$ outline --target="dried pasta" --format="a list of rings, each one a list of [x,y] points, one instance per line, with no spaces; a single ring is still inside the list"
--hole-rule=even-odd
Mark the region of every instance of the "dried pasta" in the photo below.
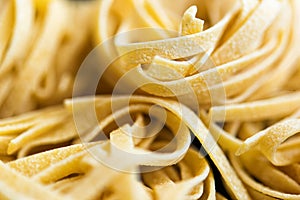
[[[6,151],[3,155],[18,155],[19,159],[2,164],[5,169],[9,170],[22,180],[22,184],[33,182],[51,194],[53,198],[79,199],[116,198],[121,198],[125,196],[129,199],[164,199],[170,196],[174,199],[198,199],[202,197],[208,199],[216,199],[215,186],[212,171],[204,155],[190,146],[191,137],[189,131],[190,129],[201,142],[206,149],[210,149],[209,154],[216,165],[227,180],[228,186],[236,198],[243,199],[249,198],[242,184],[238,179],[225,156],[217,144],[212,148],[212,139],[208,131],[196,115],[186,107],[176,102],[141,96],[123,97],[99,97],[94,100],[89,98],[81,98],[67,101],[65,107],[55,107],[29,113],[3,121],[1,127],[3,136],[12,136],[8,142]],[[99,122],[88,127],[90,131],[85,134],[79,134],[82,144],[75,144],[82,119],[71,115],[79,111],[88,119],[92,113],[86,112],[88,107],[93,107],[97,113],[102,113],[98,118]],[[74,136],[68,138],[71,145],[43,152],[42,146],[47,143],[40,143],[34,155],[29,155],[34,146],[29,144],[28,140],[35,142],[42,138],[47,138],[48,144],[64,143],[63,137],[58,141],[57,132]],[[167,113],[165,126],[156,133],[155,126],[146,127],[149,117],[153,120],[150,115],[157,116],[149,111],[151,106],[164,108]],[[97,129],[99,134],[108,127],[107,139],[93,142],[98,135],[88,136]],[[112,112],[112,105],[119,108],[121,114],[111,118]],[[52,122],[55,117],[56,126],[49,123],[49,127],[41,126],[43,120]],[[14,191],[14,186],[7,183],[0,193],[4,195],[7,187]],[[20,191],[15,194],[26,197],[32,197],[30,193]],[[135,170],[142,166],[148,166],[150,169],[141,169],[140,174]],[[113,124],[121,120],[124,124],[119,127]],[[122,112],[129,101],[128,109],[130,113]],[[125,189],[121,189],[117,183],[127,185]],[[40,135],[36,134],[37,127],[41,127]],[[20,128],[20,124],[32,124],[29,126]],[[12,144],[15,148],[13,152],[9,148]],[[72,122],[73,126],[63,126],[68,124]],[[89,190],[91,182],[94,188]],[[238,193],[233,189],[240,188]],[[133,120],[128,118],[129,113]],[[77,123],[78,129],[74,128]],[[129,159],[128,163],[123,161]],[[148,137],[141,137],[148,134]],[[69,178],[73,173],[74,177]],[[82,193],[83,188],[86,192]],[[132,174],[127,172],[136,172]],[[101,125],[106,121],[105,125]]]
[[[190,100],[190,93],[196,95],[200,110],[199,116],[223,150],[228,154],[233,166],[253,199],[299,199],[299,120],[299,67],[300,55],[297,49],[300,42],[300,26],[298,21],[300,6],[299,1],[293,0],[280,1],[274,0],[251,1],[243,0],[239,1],[202,1],[192,2],[197,6],[192,6],[188,3],[178,2],[168,6],[166,10],[177,7],[176,11],[182,14],[182,18],[177,19],[177,24],[182,25],[175,27],[170,25],[167,20],[159,21],[156,17],[164,4],[147,1],[131,1],[129,9],[139,17],[143,23],[135,23],[134,18],[123,18],[116,14],[115,9],[120,6],[118,1],[107,3],[103,1],[99,10],[106,14],[100,14],[98,40],[102,43],[115,34],[116,39],[112,42],[115,47],[104,50],[108,54],[116,55],[119,59],[110,65],[104,77],[108,79],[113,75],[119,77],[107,82],[114,87],[122,80],[121,84],[132,84],[148,94],[163,97],[173,97],[188,105]],[[160,29],[169,30],[174,30],[180,34],[174,36],[160,35],[147,41],[146,30],[144,34],[136,35],[134,29],[150,27],[160,34]],[[107,29],[107,21],[114,22],[114,29]],[[166,19],[173,19],[171,13]],[[151,12],[150,20],[147,14]],[[141,10],[146,14],[141,15]],[[188,101],[182,101],[186,97]]]
[[[39,1],[0,1],[0,116],[14,116],[0,120],[0,199],[214,199],[287,199],[296,200],[300,198],[300,54],[297,49],[300,43],[300,25],[298,21],[300,10],[300,0],[191,0],[187,1],[129,0],[104,0],[78,4],[61,0]],[[27,112],[36,108],[60,102],[64,98],[71,95],[72,89],[76,95],[86,94],[85,87],[92,87],[87,77],[77,84],[75,74],[85,50],[89,48],[89,37],[93,33],[101,57],[96,69],[102,71],[98,92],[110,95],[79,97],[65,100],[64,104]],[[120,86],[124,95],[115,95]],[[200,147],[191,143],[196,140],[200,141]],[[219,185],[223,185],[226,191],[221,191]],[[51,44],[46,41],[53,37]]]
[[[77,3],[58,0],[48,1],[20,0],[10,0],[8,1],[1,1],[0,27],[0,78],[1,85],[0,94],[0,114],[1,118],[19,114],[43,106],[59,103],[65,98],[71,96],[73,82],[75,74],[81,63],[85,53],[89,48],[89,37],[91,24],[86,22],[96,14],[95,3]],[[81,31],[76,31],[80,28]]]
[[[107,54],[117,55],[121,61],[112,64],[104,78],[130,76],[137,77],[132,80],[128,77],[130,83],[141,87],[145,92],[163,97],[170,97],[187,96],[191,91],[185,88],[190,87],[201,105],[210,103],[214,101],[221,104],[228,104],[256,100],[273,96],[280,91],[289,78],[298,67],[296,63],[299,59],[299,53],[295,49],[299,43],[299,27],[297,23],[297,15],[299,6],[297,1],[276,1],[272,0],[256,1],[233,1],[231,7],[220,1],[197,1],[199,16],[207,13],[205,24],[209,27],[203,30],[203,22],[195,17],[197,8],[191,6],[183,15],[181,25],[175,29],[167,23],[158,22],[155,17],[163,5],[157,5],[150,1],[142,1],[143,5],[132,0],[127,9],[134,13],[132,18],[123,18],[115,19],[119,17],[114,11],[120,6],[118,1],[114,2],[102,1],[100,8],[98,40],[102,43],[112,36],[116,35],[114,42],[116,54],[111,47],[106,49]],[[159,39],[144,42],[147,31],[141,33],[142,38],[138,38],[138,34],[134,34],[134,29],[149,27],[155,29],[151,33],[161,34],[161,29],[179,31],[179,36],[171,39],[164,36]],[[151,6],[152,17],[141,16],[141,10],[148,14]],[[121,28],[117,29],[108,29],[107,22]],[[183,2],[176,2],[173,6],[184,8]],[[210,7],[225,7],[223,9],[209,11]],[[137,14],[143,23],[134,23]],[[190,32],[186,35],[187,24],[191,24],[189,28]],[[116,84],[119,78],[113,78],[112,84]],[[225,90],[226,97],[222,97],[222,90]],[[220,96],[209,96],[214,92]],[[180,19],[174,20],[180,25]],[[131,32],[136,36],[130,37]],[[171,19],[173,15],[171,15],[167,19]],[[157,10],[152,8],[156,6]],[[215,22],[210,24],[211,20]]]

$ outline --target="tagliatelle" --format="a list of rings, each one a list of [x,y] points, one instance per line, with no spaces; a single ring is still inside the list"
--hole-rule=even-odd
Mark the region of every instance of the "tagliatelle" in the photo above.
[[[282,149],[280,144],[289,138],[295,135],[300,132],[299,125],[299,119],[288,119],[278,123],[266,129],[247,139],[239,149],[238,154],[241,154],[248,150],[252,147],[257,147],[273,164],[278,166],[287,165],[299,162],[299,156],[300,150],[296,148],[299,144],[299,139],[293,137],[293,141],[288,141],[282,145]]]
[[[200,107],[200,117],[214,138],[225,152],[229,153],[234,166],[253,199],[299,199],[299,175],[298,171],[299,159],[299,69],[300,55],[297,49],[300,43],[300,26],[298,21],[300,10],[299,0],[265,0],[259,1],[241,0],[239,1],[204,1],[192,2],[198,7],[177,2],[164,9],[178,7],[174,12],[182,13],[181,22],[175,30],[176,34],[151,38],[146,35],[151,33],[168,33],[175,28],[165,23],[150,23],[149,19],[142,24],[134,23],[132,19],[124,18],[111,11],[117,4],[115,0],[111,2],[106,11],[106,21],[101,14],[98,26],[98,41],[105,44],[109,37],[115,35],[115,39],[110,44],[115,47],[102,49],[108,56],[112,55],[119,58],[112,62],[104,76],[114,89],[126,84],[130,87],[138,88],[149,94],[161,97],[172,97],[198,111]],[[199,34],[205,38],[201,43],[193,42],[193,44],[185,42],[186,38],[196,38]],[[131,11],[135,13],[140,13],[141,5],[133,1],[129,1],[134,5]],[[108,29],[104,21],[114,22],[115,27],[123,27],[123,29]],[[144,28],[149,27],[155,30],[135,32],[134,28]],[[276,184],[272,178],[273,174],[278,182],[287,184]],[[157,4],[157,11],[166,4]],[[194,48],[194,44],[201,44],[199,49]],[[157,17],[153,15],[151,20],[157,22]],[[100,4],[100,10],[104,10],[104,6]],[[214,37],[209,37],[210,33],[214,33]],[[111,76],[115,76],[113,80],[108,80]],[[129,27],[125,24],[134,24]],[[199,104],[198,110],[195,104]],[[167,31],[158,30],[160,28]]]
[[[6,120],[1,123],[3,127],[9,127],[9,131],[4,128],[2,135],[12,136],[8,142],[7,152],[3,155],[11,154],[10,145],[18,139],[24,145],[43,134],[48,141],[56,141],[55,145],[63,141],[51,140],[51,136],[56,139],[55,132],[60,131],[72,132],[73,137],[68,140],[73,140],[78,137],[77,131],[86,131],[78,133],[84,144],[77,144],[31,155],[7,163],[6,167],[16,170],[20,177],[29,181],[34,181],[44,185],[54,185],[73,174],[78,177],[73,184],[68,186],[64,193],[58,189],[57,193],[71,199],[77,198],[92,199],[104,195],[119,197],[123,195],[133,198],[164,199],[171,196],[175,199],[198,199],[203,196],[207,199],[216,199],[214,180],[209,166],[203,155],[190,147],[190,129],[200,141],[223,176],[232,192],[233,198],[244,199],[249,198],[243,186],[231,168],[225,156],[196,115],[186,107],[176,102],[141,96],[123,97],[108,97],[74,99],[66,102],[67,109],[60,107],[55,107],[33,112]],[[61,122],[53,127],[51,123],[48,128],[34,124],[45,120],[52,120]],[[116,180],[120,182],[131,183],[129,190],[120,190],[115,184]],[[94,189],[82,193],[82,187],[86,187],[93,182]],[[122,172],[135,172],[140,166],[141,180],[136,175]],[[94,132],[99,125],[100,127],[96,135],[85,137],[87,132]],[[31,125],[20,130],[18,123],[30,123]],[[62,124],[75,123],[79,129],[75,129],[71,126],[63,126]],[[84,119],[91,119],[88,127],[80,127],[85,124]],[[157,126],[160,120],[165,120],[162,127]],[[104,138],[96,143],[89,142],[94,140],[98,141],[96,137]],[[122,111],[129,102],[127,112]],[[39,136],[33,130],[40,130]],[[107,121],[106,125],[101,125],[102,121]],[[137,109],[130,109],[133,104]],[[234,192],[237,187],[239,192]],[[88,112],[92,109],[96,112]],[[162,113],[166,114],[164,119]],[[97,117],[95,122],[93,116]],[[150,123],[145,125],[149,119]],[[138,192],[141,196],[136,196]],[[35,127],[44,127],[39,129]]]
[[[170,1],[148,0],[102,0],[94,2],[77,3],[60,0],[17,0],[0,2],[0,116],[11,116],[40,107],[60,102],[65,97],[70,95],[73,87],[75,96],[84,94],[94,95],[90,89],[100,81],[99,92],[113,95],[67,99],[64,106],[51,107],[0,120],[0,199],[210,199],[288,199],[295,200],[300,199],[300,95],[300,55],[298,50],[300,42],[300,0],[178,0]],[[82,55],[89,45],[88,40],[95,14],[99,14],[95,37],[98,46],[95,52],[100,58],[96,64],[87,57],[78,73],[78,80],[75,74]],[[81,70],[87,65],[97,67],[88,72]],[[192,139],[200,141],[196,149],[191,145]],[[119,91],[125,96],[116,96]],[[93,81],[95,75],[102,75]]]
[[[300,107],[300,92],[295,92],[286,95],[282,95],[278,97],[270,98],[262,100],[243,103],[238,104],[234,104],[223,106],[215,106],[210,109],[210,113],[212,117],[215,121],[220,121],[224,120],[224,116],[222,116],[222,113],[226,113],[225,121],[232,121],[238,119],[244,121],[254,121],[272,119],[278,119],[289,115]]]
[[[15,0],[1,3],[4,6],[0,16],[1,31],[0,36],[0,79],[1,85],[0,94],[0,117],[6,117],[22,113],[36,108],[42,106],[49,105],[61,102],[65,98],[71,95],[73,81],[76,71],[81,63],[84,52],[89,48],[87,43],[91,24],[87,23],[88,19],[92,17],[96,13],[93,7],[96,3],[77,3],[60,0],[46,1],[42,3],[36,3],[39,1],[27,0]],[[76,31],[80,28],[81,31]]]
[[[7,166],[1,162],[0,165],[1,171],[2,171],[1,175],[1,179],[0,183],[1,187],[1,197],[5,199],[34,199],[38,198],[49,199],[61,199],[62,197],[57,194],[53,191],[50,191],[43,187],[37,183],[28,179],[27,179],[11,169]]]
[[[99,38],[100,42],[104,42],[112,35],[116,35],[115,44],[119,56],[122,61],[111,65],[111,69],[107,73],[107,77],[116,76],[131,76],[137,78],[127,81],[131,84],[139,86],[146,92],[160,96],[175,96],[186,95],[191,92],[183,89],[187,87],[191,88],[197,97],[200,104],[205,104],[215,100],[210,99],[209,92],[224,88],[229,101],[243,101],[247,99],[264,85],[268,84],[268,90],[272,87],[268,82],[267,76],[274,76],[279,74],[279,69],[282,64],[279,60],[289,54],[290,72],[296,69],[294,64],[299,56],[294,49],[298,41],[299,29],[295,21],[298,7],[296,1],[282,1],[272,0],[263,2],[238,1],[228,11],[218,22],[209,28],[203,30],[198,28],[198,32],[192,31],[196,19],[191,19],[191,10],[184,14],[182,23],[186,23],[184,27],[189,27],[191,32],[178,37],[158,40],[146,41],[148,30],[137,32],[133,28],[143,28],[148,27],[155,28],[148,33],[162,32],[156,28],[171,29],[165,24],[157,27],[150,23],[141,25],[137,23],[133,26],[119,32],[102,28],[107,26],[104,22],[104,18],[113,21],[121,26],[126,23],[135,23],[129,19],[119,18],[111,12],[118,3],[110,3],[109,7],[105,7],[107,15],[100,18],[99,25]],[[197,35],[205,37],[200,45],[202,49],[196,50],[193,45],[199,44],[196,42],[190,43]],[[214,3],[201,1],[197,6],[202,11],[207,5],[207,9],[212,8]],[[185,66],[196,68],[192,74],[186,73],[191,70]],[[203,52],[213,60],[217,67],[209,61],[209,57],[204,57]],[[115,55],[107,47],[107,54]],[[156,62],[159,57],[164,58],[163,62]],[[139,13],[140,8],[133,11]],[[223,104],[227,101],[219,99]],[[186,61],[179,61],[173,59],[181,59]],[[101,3],[100,10],[104,9]],[[257,50],[264,54],[259,55]],[[141,65],[150,64],[150,67]],[[234,26],[227,27],[229,23]],[[133,72],[128,74],[133,67]],[[136,6],[140,4],[130,3]],[[180,31],[186,31],[183,27]],[[285,23],[289,22],[288,28]],[[139,40],[144,42],[133,42]],[[119,81],[114,77],[115,82]],[[152,20],[156,20],[153,15]],[[239,16],[232,19],[235,15]],[[235,56],[231,55],[234,51]],[[239,4],[240,8],[236,9]]]
[[[244,183],[246,184],[247,189],[252,197],[255,199],[267,198],[265,199],[299,199],[299,177],[298,173],[299,169],[297,168],[299,161],[299,109],[295,107],[292,113],[282,120],[279,118],[274,118],[272,122],[266,121],[273,116],[266,117],[264,121],[253,121],[251,113],[249,113],[248,118],[240,118],[240,124],[233,135],[235,135],[245,141],[237,141],[224,131],[222,130],[218,130],[217,134],[221,135],[219,141],[223,148],[229,152],[231,162]],[[250,106],[241,106],[240,109],[244,111],[248,110]],[[253,109],[254,112],[256,109],[259,114],[259,107]],[[211,132],[214,133],[215,129],[211,128]],[[226,140],[222,139],[224,133]],[[291,104],[285,104],[286,107]],[[255,176],[255,180],[251,178]],[[268,125],[269,122],[273,125]],[[235,153],[238,157],[234,155]]]

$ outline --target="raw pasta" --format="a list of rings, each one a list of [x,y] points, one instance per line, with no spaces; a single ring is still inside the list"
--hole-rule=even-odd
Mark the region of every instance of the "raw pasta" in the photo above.
[[[142,23],[135,23],[134,18],[125,18],[117,15],[115,9],[121,13],[119,1],[104,1],[100,6],[100,13],[98,40],[103,43],[109,36],[116,35],[114,42],[115,51],[112,47],[106,50],[107,54],[114,54],[113,49],[118,58],[117,62],[112,63],[104,78],[108,78],[113,75],[120,76],[109,83],[115,87],[125,76],[128,83],[134,85],[149,94],[161,97],[173,97],[188,105],[190,100],[190,93],[196,94],[200,110],[199,115],[223,150],[228,154],[232,163],[253,199],[299,199],[299,111],[300,107],[299,96],[299,67],[300,55],[297,49],[300,43],[300,26],[298,21],[300,8],[299,0],[278,1],[274,0],[251,1],[245,0],[228,2],[214,0],[193,2],[197,7],[179,1],[164,9],[168,12],[178,6],[175,10],[183,14],[181,25],[174,28],[167,23],[174,15],[163,17],[164,21],[159,21],[156,16],[160,14],[161,7],[166,6],[162,3],[151,3],[154,1],[131,1],[131,11],[141,18]],[[144,39],[146,34],[136,35],[134,29],[150,27],[160,33],[157,29],[176,30],[180,34],[170,39],[163,34],[149,41]],[[105,29],[99,27],[108,27],[106,21],[114,22],[115,29]],[[201,21],[197,16],[203,17]],[[182,100],[186,97],[187,101]]]
[[[196,114],[183,105],[176,102],[141,96],[123,97],[99,97],[95,99],[87,98],[81,98],[67,101],[65,107],[55,107],[29,113],[3,121],[1,125],[1,136],[13,136],[7,141],[7,151],[3,152],[3,156],[15,156],[14,152],[18,151],[18,159],[1,165],[8,171],[8,179],[0,193],[9,196],[6,192],[12,190],[15,194],[27,198],[47,198],[40,196],[36,197],[28,191],[16,191],[14,183],[10,183],[10,175],[18,178],[21,184],[35,183],[36,187],[41,187],[49,193],[49,198],[77,199],[117,198],[134,199],[164,199],[168,197],[175,199],[197,199],[201,198],[216,199],[215,186],[212,171],[204,155],[190,146],[191,138],[189,130],[191,130],[202,143],[205,149],[209,149],[208,153],[224,177],[234,197],[240,199],[245,199],[249,198],[242,184],[239,180],[222,151],[217,144],[210,143],[213,139],[208,131],[198,118]],[[157,131],[155,115],[161,108],[167,113],[165,124],[161,129]],[[97,115],[98,122],[87,127],[90,131],[81,132],[86,119],[93,119],[93,114],[89,108],[94,108],[96,113],[100,113],[103,115]],[[63,143],[68,140],[71,145],[43,152],[43,145]],[[98,136],[104,134],[107,140],[94,141]],[[69,135],[70,138],[58,137],[57,133]],[[79,129],[80,136],[81,144],[76,144]],[[154,120],[154,125],[146,127],[149,120]],[[120,109],[112,113],[112,106]],[[20,124],[30,124],[30,126],[24,126],[20,128]],[[34,148],[36,154],[29,155]],[[138,169],[148,165],[148,169]],[[119,127],[115,124],[122,122]],[[102,130],[109,131],[102,134]],[[122,183],[127,186],[121,188]],[[150,109],[159,109],[151,112]],[[80,116],[76,115],[80,110]],[[46,125],[50,121],[54,122]],[[73,126],[68,126],[69,122]]]
[[[0,117],[6,117],[19,114],[43,106],[59,103],[65,98],[71,96],[73,83],[76,71],[79,67],[86,52],[89,48],[89,36],[92,23],[88,23],[88,19],[94,17],[96,13],[95,7],[95,3],[72,3],[67,1],[55,0],[50,1],[26,0],[10,0],[8,1],[1,1],[0,22],[0,86]]]
[[[0,40],[0,74],[2,106],[0,112],[2,116],[20,115],[0,120],[0,167],[2,172],[0,179],[0,199],[205,199],[300,199],[300,78],[300,54],[297,49],[300,43],[300,0],[191,0],[187,1],[129,0],[103,0],[85,5],[56,0],[50,1],[17,1],[0,3]],[[92,87],[88,79],[75,79],[76,61],[72,60],[87,46],[87,37],[92,31],[90,27],[96,12],[98,21],[94,33],[101,60],[96,67],[104,72],[97,92],[111,94],[89,97],[79,97],[66,100],[64,104],[24,113],[37,107],[59,102],[74,89],[75,95],[86,94],[85,87]],[[77,25],[65,25],[76,17],[83,32],[76,32]],[[57,51],[65,52],[69,59],[63,60],[56,55]],[[71,42],[65,48],[62,41],[67,33]],[[55,38],[49,47],[45,45],[50,35]],[[115,93],[120,85],[123,90],[121,96]],[[39,40],[30,40],[33,31]],[[24,48],[15,48],[14,39]],[[51,62],[61,63],[56,68],[51,67]],[[200,146],[193,146],[193,140],[199,140]],[[59,16],[63,11],[67,13],[62,20]],[[221,183],[227,192],[218,190]],[[43,51],[48,52],[47,57],[41,58]],[[6,59],[14,64],[5,66]],[[17,9],[27,9],[26,15]],[[21,38],[19,31],[24,31],[25,37]],[[64,86],[64,90],[57,90],[59,85]],[[15,63],[23,58],[24,64]],[[63,80],[67,72],[69,80]],[[34,19],[35,10],[39,17]],[[27,27],[35,27],[32,31]]]

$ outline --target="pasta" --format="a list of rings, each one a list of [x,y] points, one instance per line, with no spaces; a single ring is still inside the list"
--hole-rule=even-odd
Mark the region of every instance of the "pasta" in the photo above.
[[[300,5],[298,1],[291,0],[283,1],[266,0],[260,1],[249,1],[245,0],[229,2],[222,1],[203,1],[193,2],[197,7],[179,1],[169,6],[166,10],[177,7],[176,11],[183,13],[183,17],[177,21],[178,27],[170,26],[167,20],[163,22],[156,18],[164,4],[160,3],[130,1],[131,9],[144,22],[139,24],[130,18],[119,18],[114,9],[119,6],[117,0],[108,4],[104,0],[100,7],[100,13],[98,40],[103,43],[114,34],[116,39],[112,42],[115,48],[109,48],[103,51],[118,58],[116,62],[112,62],[103,78],[114,87],[128,83],[149,94],[161,97],[172,97],[189,106],[191,101],[190,97],[191,93],[197,97],[198,107],[194,110],[199,112],[200,117],[223,150],[228,154],[231,162],[252,198],[257,199],[299,199],[299,128],[299,68],[300,54],[296,47],[300,44],[298,16]],[[147,31],[142,34],[135,34],[134,28],[152,27],[154,33],[169,33],[169,31],[159,31],[159,28],[178,31],[180,35],[174,36],[159,35],[155,38],[145,39]],[[105,29],[107,21],[115,21],[114,29]],[[171,14],[163,19],[172,19],[176,22]],[[200,16],[204,21],[196,17],[197,9]],[[219,127],[216,123],[224,123],[224,127]],[[110,80],[112,74],[119,77]],[[195,108],[194,102],[191,108]]]
[[[94,100],[88,98],[66,101],[66,108],[60,107],[54,107],[26,114],[3,121],[1,135],[6,136],[13,135],[10,140],[6,140],[7,148],[3,155],[15,155],[14,152],[18,150],[19,159],[1,165],[9,170],[17,170],[17,177],[29,177],[21,183],[36,181],[39,187],[53,188],[49,192],[57,198],[68,198],[93,199],[101,196],[109,198],[121,198],[125,196],[129,199],[153,198],[164,199],[171,196],[175,199],[198,199],[203,196],[209,199],[216,199],[214,180],[210,167],[204,156],[190,146],[191,138],[188,130],[190,129],[202,143],[205,149],[210,149],[209,154],[223,175],[231,191],[236,198],[243,199],[249,198],[244,188],[226,158],[217,144],[211,149],[213,139],[206,139],[211,137],[208,131],[195,114],[186,107],[176,102],[141,96],[123,97],[99,97]],[[84,143],[54,149],[49,151],[36,153],[43,150],[42,145],[64,143],[64,137],[57,139],[57,133],[68,133],[70,144],[75,143],[78,136],[76,131],[81,130],[82,114],[77,118],[76,114],[79,110],[83,112],[88,111],[88,107],[94,108],[96,113],[102,113],[102,115],[97,115],[99,122],[89,127],[89,131],[79,132],[80,139]],[[156,122],[151,126],[146,126],[147,120],[154,120],[155,112],[150,112],[151,106],[160,106],[167,112],[165,126],[157,132]],[[130,184],[128,189],[121,189],[115,183],[117,179],[119,183]],[[28,198],[32,197],[30,193],[20,191],[16,195],[23,195]],[[103,134],[110,140],[93,141]],[[84,113],[85,118],[92,119],[93,112]],[[55,121],[55,126],[50,123],[43,127],[43,121]],[[82,193],[83,187],[89,187],[92,182],[94,190],[87,189]],[[129,113],[123,111],[127,102],[131,102],[128,106]],[[119,107],[119,111],[112,112],[111,106]],[[27,123],[32,125],[20,128],[20,124]],[[33,155],[29,155],[34,147],[38,147]],[[4,183],[6,188],[14,189],[14,187]],[[132,125],[128,114],[135,119]],[[138,170],[139,166],[148,166],[148,168]],[[117,122],[123,122],[118,129]],[[49,143],[40,142],[42,138]],[[120,113],[113,118],[114,113]],[[67,126],[70,122],[74,126]],[[74,128],[76,123],[79,129]],[[105,134],[100,131],[107,130]],[[135,172],[141,172],[140,176]],[[134,172],[132,174],[123,172]],[[69,178],[73,173],[74,177]],[[0,193],[5,195],[5,191]],[[238,192],[234,191],[238,188]]]
[[[118,58],[121,62],[113,63],[104,75],[108,79],[113,76],[125,77],[129,72],[136,78],[129,82],[142,88],[145,92],[164,97],[175,97],[187,95],[192,91],[185,89],[189,85],[201,105],[211,103],[230,104],[270,97],[279,92],[297,67],[296,63],[299,59],[299,54],[295,49],[299,41],[299,30],[296,19],[299,7],[297,1],[280,1],[269,0],[265,1],[238,1],[229,8],[219,1],[198,1],[199,14],[214,6],[219,7],[224,6],[227,10],[219,9],[213,16],[208,15],[208,28],[202,31],[203,22],[195,19],[196,7],[191,7],[184,13],[181,24],[196,24],[200,27],[195,29],[192,27],[191,31],[187,36],[184,25],[180,28],[180,36],[170,39],[163,38],[150,41],[136,42],[144,39],[131,38],[130,34],[135,35],[134,28],[150,27],[156,29],[150,33],[161,33],[161,29],[173,30],[173,26],[155,21],[155,13],[151,13],[154,17],[138,16],[146,22],[142,24],[135,23],[134,18],[122,18],[117,21],[118,15],[108,12],[119,6],[117,2],[108,4],[105,0],[100,5],[99,36],[99,41],[103,42],[111,36],[116,35],[114,42]],[[155,5],[145,0],[143,4],[132,1],[132,12],[139,16],[142,10],[149,15],[146,9]],[[115,27],[125,27],[117,29],[105,29],[107,20],[112,24],[120,23]],[[115,55],[112,48],[107,48],[107,54]],[[159,12],[160,6],[150,10],[154,12]],[[213,97],[209,95],[215,91],[219,96]],[[173,4],[183,8],[179,1]],[[116,84],[118,79],[114,77],[112,84]],[[150,19],[157,23],[149,23]],[[209,24],[210,20],[216,23]],[[142,32],[144,37],[147,32]],[[179,20],[173,20],[179,24]],[[222,98],[224,91],[226,96]]]
[[[67,2],[62,0],[40,1],[0,1],[0,115],[5,118],[0,120],[0,199],[211,199],[268,199],[300,199],[300,83],[300,55],[297,49],[300,42],[300,25],[298,21],[300,10],[300,0],[231,0],[227,1],[213,0],[166,1],[148,0],[106,0],[84,3]],[[90,47],[89,37],[93,33],[95,37],[95,45],[101,43],[87,57],[79,69],[81,58]],[[65,100],[63,105],[49,106],[60,102],[73,92],[74,98]],[[95,97],[95,91],[102,94]],[[93,24],[95,17],[98,24]]]
[[[0,75],[1,79],[0,100],[0,117],[6,117],[15,115],[43,106],[59,103],[65,98],[71,96],[73,81],[75,74],[81,63],[84,54],[89,48],[88,42],[89,30],[92,24],[87,23],[87,19],[91,18],[96,14],[93,3],[86,4],[81,2],[76,4],[65,1],[55,0],[51,1],[15,0],[1,1],[1,10],[0,19],[1,25],[0,44]],[[82,31],[75,31],[80,27]]]

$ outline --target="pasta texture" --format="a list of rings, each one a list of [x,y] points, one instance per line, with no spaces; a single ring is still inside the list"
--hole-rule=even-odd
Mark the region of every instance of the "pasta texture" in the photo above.
[[[105,0],[77,3],[60,0],[42,1],[18,0],[0,1],[0,116],[8,117],[0,120],[0,199],[87,199],[160,199],[219,200],[228,199],[251,200],[300,199],[300,54],[298,50],[300,43],[300,0],[178,0],[170,1],[148,0]],[[84,80],[77,77],[85,73],[79,66],[85,53],[90,47],[90,37],[93,33],[95,50],[100,61]],[[98,95],[66,99],[63,104],[53,106],[69,96],[87,94],[93,86],[92,73],[103,72],[99,78]],[[88,56],[83,65],[92,65]],[[98,24],[93,24],[95,17]]]
[[[13,0],[5,1],[1,1],[0,20],[0,86],[0,114],[1,118],[19,114],[43,106],[61,103],[63,99],[71,96],[75,74],[81,63],[86,52],[90,49],[89,40],[89,36],[92,24],[88,23],[88,19],[92,18],[96,15],[95,3],[72,3],[67,1],[55,0],[49,1],[27,0]]]
[[[185,88],[190,87],[197,97],[200,105],[241,103],[271,97],[286,91],[284,86],[298,69],[299,54],[297,48],[299,41],[299,26],[297,21],[299,8],[299,1],[282,1],[274,0],[252,1],[245,0],[225,2],[219,1],[176,1],[167,7],[162,3],[155,1],[129,1],[128,6],[120,9],[122,3],[118,1],[106,1],[100,3],[98,41],[105,42],[110,36],[116,36],[114,42],[114,48],[106,48],[107,54],[116,54],[119,59],[108,68],[107,79],[112,79],[114,85],[119,79],[113,77],[134,76],[135,80],[128,77],[130,83],[140,86],[144,92],[161,97],[171,97],[188,96],[191,91]],[[134,29],[151,28],[148,36],[146,31],[139,35]],[[172,30],[178,33],[176,37],[168,38],[169,31],[164,32],[161,30]],[[124,10],[133,14],[128,17],[121,17]],[[163,16],[162,9],[167,13],[178,10],[178,12]],[[197,14],[205,20],[196,18]],[[189,3],[195,6],[189,7]],[[217,96],[211,96],[214,92]],[[222,94],[226,95],[223,99]],[[152,41],[143,41],[148,39]],[[156,32],[157,36],[153,36]]]
[[[300,55],[297,49],[300,43],[300,26],[298,21],[300,8],[299,1],[295,0],[278,1],[274,0],[251,1],[246,0],[236,1],[174,1],[167,6],[156,1],[133,1],[125,8],[133,14],[128,17],[122,17],[119,1],[102,1],[100,8],[98,39],[101,43],[114,35],[116,39],[112,42],[114,47],[106,50],[106,54],[115,54],[118,58],[110,67],[105,77],[113,87],[126,77],[122,84],[126,83],[134,85],[144,93],[161,97],[166,97],[178,99],[189,106],[191,92],[196,97],[200,109],[199,116],[207,126],[217,142],[229,157],[232,164],[253,199],[299,199],[299,128],[299,112],[300,106],[299,89],[299,67]],[[147,36],[147,30],[142,34],[135,34],[134,28],[149,28],[153,31],[149,35],[158,34],[152,38]],[[160,30],[173,30],[179,34],[170,36],[170,32]],[[112,74],[118,77],[111,80]],[[115,26],[110,27],[107,22]],[[161,12],[163,8],[165,15]],[[137,23],[136,18],[140,19]]]
[[[167,198],[178,199],[216,199],[215,183],[212,171],[204,155],[190,145],[191,139],[190,130],[200,140],[226,181],[234,198],[243,199],[249,199],[248,194],[221,149],[214,141],[204,124],[200,121],[197,115],[185,106],[173,101],[141,96],[121,97],[98,96],[94,99],[88,98],[81,98],[66,101],[65,107],[54,107],[25,114],[2,121],[1,128],[2,149],[1,156],[7,160],[12,160],[5,164],[1,163],[2,168],[7,171],[7,179],[3,179],[3,186],[0,190],[1,195],[8,197],[12,194],[26,198],[73,199],[109,199],[113,198],[122,199],[163,199]],[[163,110],[165,114],[165,121],[162,127],[157,126],[159,118]],[[30,188],[16,189],[17,181],[19,185],[33,183]],[[32,194],[33,190],[45,191],[50,194],[47,198],[42,194]],[[70,145],[47,151],[43,151],[54,145],[65,145],[66,143]],[[94,109],[98,119],[93,120],[93,113],[89,109]],[[97,140],[99,135],[107,139]],[[86,120],[90,120],[89,126],[86,126]],[[144,169],[139,167],[149,167]]]

